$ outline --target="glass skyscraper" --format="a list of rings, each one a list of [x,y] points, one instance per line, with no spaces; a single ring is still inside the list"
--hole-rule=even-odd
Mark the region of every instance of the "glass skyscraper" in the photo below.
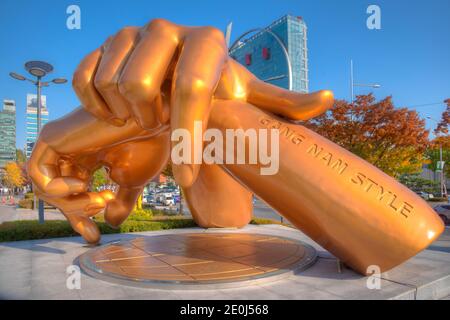
[[[288,67],[286,59],[282,48],[273,35],[266,31],[267,29],[274,33],[283,43],[287,50],[290,58],[292,69],[292,90],[299,92],[306,93],[309,91],[308,68],[307,31],[306,25],[302,18],[289,15],[286,15],[274,22],[262,31],[245,40],[234,48],[229,54],[235,59],[247,68],[260,79],[267,82],[287,89],[289,88]]]
[[[5,164],[9,162],[15,161],[16,157],[16,109],[14,100],[3,100],[3,107],[1,112],[0,110],[0,168],[4,168]]]
[[[36,94],[27,94],[26,129],[26,155],[28,159],[30,157],[38,134],[37,125],[38,127],[37,114],[37,98]],[[46,103],[46,96],[42,95],[41,98],[41,129],[49,120],[49,114]]]

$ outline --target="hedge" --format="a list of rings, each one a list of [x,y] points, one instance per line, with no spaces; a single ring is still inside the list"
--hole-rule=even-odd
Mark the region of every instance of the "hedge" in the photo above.
[[[21,220],[6,222],[0,224],[0,242],[43,239],[65,237],[79,236],[71,227],[67,221],[59,220],[49,220],[41,224],[36,220]],[[102,234],[126,233],[133,232],[154,231],[172,229],[193,227],[197,226],[192,219],[169,218],[164,220],[149,220],[145,221],[133,220],[126,220],[119,228],[115,229],[110,227],[105,222],[96,220],[99,229]],[[265,224],[280,224],[274,220],[254,218],[250,223],[258,225]]]
[[[71,227],[67,221],[57,220],[50,220],[42,224],[35,220],[24,220],[20,221],[15,221],[5,222],[0,225],[0,242],[27,240],[46,239],[51,238],[64,237],[79,236]],[[103,222],[96,222],[102,234],[124,233],[133,232],[152,231],[179,228],[195,227],[196,225],[192,219],[176,219],[174,220],[169,219],[158,221],[135,221],[131,220],[125,222],[117,229],[112,228]]]
[[[435,202],[447,202],[448,200],[448,198],[444,197],[433,197],[435,198],[431,198],[426,201]]]

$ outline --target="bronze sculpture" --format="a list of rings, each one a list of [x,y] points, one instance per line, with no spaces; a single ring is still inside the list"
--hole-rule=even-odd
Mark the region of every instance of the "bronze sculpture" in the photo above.
[[[265,164],[260,161],[250,164],[229,163],[215,164],[196,163],[195,150],[189,152],[188,161],[173,164],[174,177],[182,188],[195,221],[201,227],[242,227],[250,221],[252,210],[252,193],[256,194],[314,240],[360,273],[366,274],[368,266],[377,265],[383,271],[396,266],[425,248],[444,230],[441,220],[422,199],[387,175],[361,159],[302,126],[284,119],[305,120],[324,112],[333,105],[333,94],[329,91],[321,91],[311,94],[298,94],[262,82],[228,56],[222,32],[210,27],[182,27],[158,18],[142,28],[125,28],[83,60],[74,75],[73,86],[83,106],[65,117],[44,126],[27,167],[37,194],[43,199],[61,209],[75,230],[90,243],[99,242],[100,235],[97,227],[90,217],[105,209],[105,221],[116,227],[126,219],[145,184],[164,168],[175,145],[170,133],[180,128],[194,133],[196,121],[200,121],[203,130],[213,129],[224,134],[230,129],[278,130],[279,166],[277,174],[261,175],[260,170]],[[115,195],[109,192],[87,192],[88,182],[93,171],[101,166],[107,167],[111,177],[120,187]],[[200,144],[202,150],[203,142],[193,133],[191,145]],[[244,140],[245,153],[249,153],[250,141]],[[230,158],[239,156],[235,149]]]

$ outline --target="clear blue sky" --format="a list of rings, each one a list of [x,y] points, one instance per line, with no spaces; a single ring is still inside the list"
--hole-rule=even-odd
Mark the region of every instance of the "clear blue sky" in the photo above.
[[[374,92],[379,99],[392,94],[396,106],[411,106],[444,101],[450,94],[450,0],[391,0],[387,1],[375,0],[271,0],[247,1],[177,0],[160,1],[86,0],[81,1],[67,0],[0,0],[0,41],[1,45],[0,80],[0,99],[15,99],[17,104],[17,146],[23,148],[25,141],[25,109],[27,92],[35,92],[31,85],[13,80],[7,75],[11,71],[23,72],[23,62],[30,60],[43,60],[51,62],[55,67],[54,76],[62,76],[70,79],[78,63],[86,54],[100,45],[109,36],[125,26],[132,25],[140,26],[157,17],[166,18],[176,23],[188,25],[211,25],[224,30],[228,22],[233,21],[233,39],[250,28],[264,26],[287,13],[304,17],[308,27],[310,90],[331,89],[337,98],[349,99],[349,59],[354,59],[356,82],[378,82],[383,86]],[[67,113],[79,104],[70,84],[45,88],[51,119],[55,119]],[[366,9],[371,3],[381,6],[382,30],[369,30],[366,26]],[[81,7],[81,30],[67,30],[66,25],[66,7],[75,3]],[[438,119],[444,108],[443,104],[417,108],[422,117],[431,116]],[[357,87],[356,94],[368,93],[369,89]],[[428,128],[436,126],[433,122],[428,121]]]

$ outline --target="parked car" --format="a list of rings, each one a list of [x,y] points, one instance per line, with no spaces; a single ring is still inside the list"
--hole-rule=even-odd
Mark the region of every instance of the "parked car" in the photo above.
[[[175,205],[175,201],[173,197],[169,196],[166,196],[163,201],[163,204],[167,206],[174,205]]]
[[[450,205],[448,204],[442,204],[434,207],[434,209],[436,212],[442,219],[446,225],[450,223]]]
[[[148,194],[143,197],[142,202],[145,204],[153,204],[155,203],[155,199],[153,195],[152,194]]]
[[[416,194],[423,198],[425,200],[429,200],[433,198],[434,198],[433,194],[428,193],[423,191],[419,191],[417,192],[416,193]]]

